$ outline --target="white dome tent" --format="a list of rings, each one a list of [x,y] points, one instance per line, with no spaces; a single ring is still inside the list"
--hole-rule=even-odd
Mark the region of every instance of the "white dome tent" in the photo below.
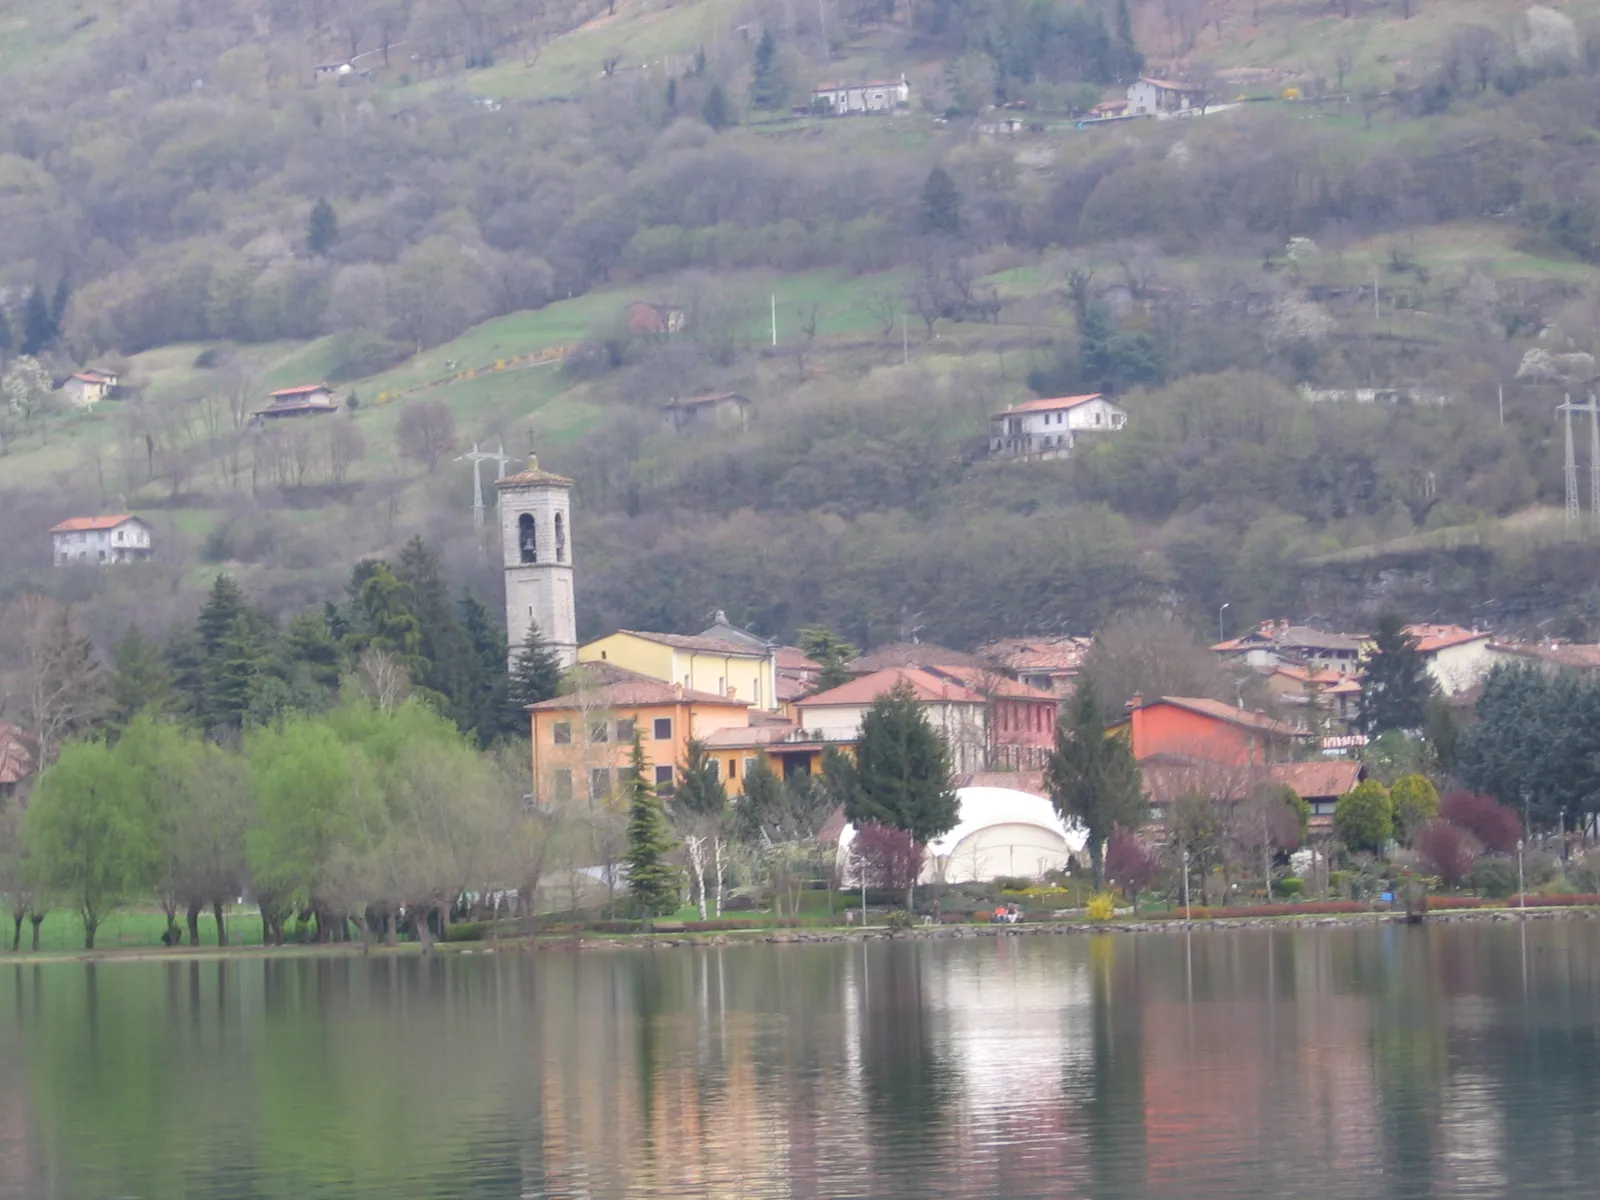
[[[1048,871],[1065,867],[1070,856],[1083,852],[1088,836],[1081,827],[1065,825],[1049,801],[1031,793],[1003,787],[976,786],[957,789],[959,815],[956,827],[928,844],[919,883],[987,882],[1001,876],[1039,877]],[[857,831],[848,824],[839,836],[838,859],[841,875],[849,887],[858,883],[851,848]]]

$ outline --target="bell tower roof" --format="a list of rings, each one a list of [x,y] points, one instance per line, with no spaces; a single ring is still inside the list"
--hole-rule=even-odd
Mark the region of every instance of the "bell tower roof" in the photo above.
[[[538,465],[537,456],[530,456],[527,467],[522,471],[497,481],[497,487],[506,488],[533,486],[550,486],[571,488],[574,484],[573,480],[542,469]]]

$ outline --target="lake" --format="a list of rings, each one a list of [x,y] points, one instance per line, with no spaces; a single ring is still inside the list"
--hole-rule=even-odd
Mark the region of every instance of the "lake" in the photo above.
[[[362,959],[271,957],[0,966],[0,1198],[79,1200],[631,1197],[1013,1197],[1160,1198],[1589,1197],[1600,1187],[1600,920],[922,941]]]

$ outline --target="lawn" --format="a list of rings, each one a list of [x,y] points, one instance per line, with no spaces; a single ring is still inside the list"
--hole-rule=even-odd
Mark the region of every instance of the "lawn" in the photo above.
[[[103,920],[97,934],[96,949],[108,951],[120,949],[160,947],[167,920],[161,911],[144,908],[117,909]],[[41,951],[82,951],[84,947],[83,922],[78,912],[59,909],[50,911],[40,928]],[[233,907],[225,912],[231,945],[262,945],[262,930],[259,911],[252,907]],[[210,912],[202,914],[199,925],[202,945],[217,945],[215,922]],[[31,945],[31,926],[24,922],[21,948],[25,953]],[[187,945],[187,929],[184,914],[179,913],[179,921]],[[10,947],[10,927],[6,927],[5,949]]]

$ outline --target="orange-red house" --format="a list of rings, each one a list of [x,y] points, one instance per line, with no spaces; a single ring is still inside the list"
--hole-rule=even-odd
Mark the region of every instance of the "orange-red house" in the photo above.
[[[1261,765],[1290,760],[1295,745],[1312,737],[1309,732],[1254,711],[1205,698],[1163,697],[1146,702],[1136,695],[1129,714],[1120,725],[1129,729],[1135,758],[1141,761],[1156,756],[1238,766]]]

